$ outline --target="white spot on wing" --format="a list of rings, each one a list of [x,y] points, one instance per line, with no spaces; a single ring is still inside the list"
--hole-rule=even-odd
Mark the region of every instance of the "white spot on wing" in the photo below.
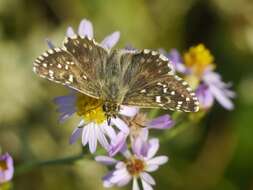
[[[156,96],[155,99],[156,97],[156,102],[161,103],[161,96]]]
[[[162,59],[164,61],[168,61],[168,58],[161,54],[160,53],[159,58]]]
[[[147,49],[144,49],[143,53],[144,51],[144,54],[147,54],[151,51]]]

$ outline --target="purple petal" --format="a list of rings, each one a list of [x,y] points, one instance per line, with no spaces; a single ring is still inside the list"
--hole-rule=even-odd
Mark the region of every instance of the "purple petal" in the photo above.
[[[102,178],[103,182],[103,186],[106,188],[109,188],[113,186],[114,185],[110,182],[111,176],[112,178],[113,171],[108,173]]]
[[[158,139],[152,139],[150,140],[149,141],[149,150],[148,148],[147,158],[149,159],[153,157],[154,157],[154,156],[157,152],[159,148],[159,143]]]
[[[7,167],[7,169],[0,170],[0,187],[1,185],[1,184],[9,181],[12,179],[14,172],[13,160],[11,156],[7,153],[4,154],[0,156],[0,161],[5,162],[5,163]]]
[[[63,105],[74,105],[76,101],[76,96],[73,94],[69,94],[71,95],[64,96],[60,96],[56,97],[53,99],[54,103],[60,105],[58,106]]]
[[[189,71],[185,66],[182,61],[181,56],[177,50],[176,49],[172,49],[168,54],[165,54],[167,58],[171,61],[176,71],[180,72],[181,73],[189,73]]]
[[[129,129],[127,124],[122,120],[119,118],[112,118],[111,120],[114,125],[123,132],[127,134],[129,133]]]
[[[142,155],[142,148],[144,143],[142,139],[140,138],[136,138],[132,143],[132,147],[133,153],[139,157],[143,156]]]
[[[101,44],[104,48],[111,49],[118,41],[120,37],[120,32],[117,31],[113,33],[106,37],[105,38],[101,43]]]
[[[73,112],[69,113],[64,113],[60,115],[58,121],[59,123],[63,123],[68,119],[75,113]]]
[[[207,85],[203,84],[199,85],[199,86],[196,91],[196,96],[197,96],[201,107],[205,109],[209,108],[213,105],[214,99],[214,98],[210,90]]]
[[[112,183],[116,183],[116,184],[122,180],[127,179],[129,178],[129,174],[127,170],[125,169],[127,168],[122,168],[124,169],[115,170],[113,173],[113,175],[110,180]]]
[[[147,127],[145,128],[140,129],[138,138],[141,138],[144,142],[148,140],[149,132],[148,128]]]
[[[72,134],[69,141],[70,144],[74,144],[81,135],[83,128],[77,127],[72,133]]]
[[[95,159],[96,161],[101,163],[105,165],[113,165],[117,163],[117,159],[116,161],[114,158],[106,156],[96,156]]]
[[[86,36],[90,38],[93,38],[93,28],[92,24],[89,20],[83,19],[80,23],[78,30],[78,34],[81,36]]]
[[[164,115],[154,119],[147,123],[146,124],[147,127],[157,129],[164,129],[171,128],[174,124],[174,123],[170,116],[166,114],[167,115]]]
[[[68,27],[66,32],[66,36],[71,38],[75,36],[76,35],[72,27]]]
[[[103,127],[107,135],[108,135],[111,140],[116,138],[116,133],[114,129],[110,126],[107,125],[107,122],[104,126],[103,124]]]
[[[51,40],[47,39],[45,40],[47,45],[50,49],[54,49],[55,47],[55,46],[52,42]]]
[[[140,175],[142,179],[143,180],[148,183],[152,185],[155,185],[156,184],[154,178],[149,174],[145,172],[142,172]]]
[[[232,110],[234,107],[233,102],[229,99],[233,97],[234,97],[235,94],[231,93],[233,92],[227,89],[228,87],[229,89],[230,85],[225,83],[221,80],[221,76],[217,73],[210,71],[207,72],[206,71],[203,77],[204,82],[208,85],[211,92],[215,98],[225,109]]]
[[[120,187],[124,186],[128,184],[132,178],[129,174],[125,176],[125,177],[118,181],[117,186]]]
[[[219,89],[212,85],[211,87],[210,85],[210,90],[216,99],[224,108],[228,110],[232,110],[234,109],[234,105],[232,101],[229,99],[230,98],[226,96],[221,89]]]
[[[141,180],[142,185],[143,189],[144,190],[153,190],[152,186],[144,180]]]
[[[168,157],[166,156],[158,156],[154,158],[147,161],[147,164],[150,165],[160,165],[164,164],[168,161]]]
[[[130,117],[132,117],[136,115],[139,111],[139,108],[135,107],[133,107],[121,105],[120,108],[120,114],[123,115]]]
[[[118,152],[122,150],[125,144],[127,136],[125,133],[121,132],[119,132],[115,139],[112,139],[111,144],[109,150],[109,155],[112,156],[116,155]]]

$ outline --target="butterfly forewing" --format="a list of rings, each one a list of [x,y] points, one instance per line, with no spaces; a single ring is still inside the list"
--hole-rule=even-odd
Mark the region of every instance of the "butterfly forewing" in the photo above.
[[[80,92],[92,97],[96,98],[100,97],[97,84],[94,80],[94,74],[89,69],[93,66],[91,66],[96,60],[97,62],[97,57],[92,57],[96,55],[90,51],[83,55],[78,56],[74,56],[73,53],[75,50],[78,54],[77,47],[71,41],[77,40],[69,38],[68,41],[68,49],[64,47],[60,48],[50,49],[44,53],[35,60],[33,69],[35,73],[44,78],[46,78],[54,82],[63,84]],[[79,44],[83,43],[80,40]],[[95,48],[93,46],[93,51]],[[100,46],[96,48],[101,48]]]
[[[151,51],[144,50],[143,52],[133,54],[132,60],[129,66],[129,70],[125,73],[127,82],[131,76],[132,78],[132,83],[130,83],[129,90],[125,96],[123,104],[130,105],[139,106],[149,108],[159,108],[189,112],[194,112],[198,110],[198,101],[195,95],[189,86],[186,81],[175,75],[174,70],[170,62],[166,58],[159,54]],[[132,69],[138,72],[133,72],[133,76],[130,75]]]
[[[64,45],[69,53],[77,60],[80,65],[80,69],[85,73],[89,81],[92,81],[92,83],[98,85],[99,81],[99,79],[103,73],[106,62],[108,55],[108,51],[102,47],[97,43],[93,40],[92,40],[87,37],[79,36],[80,35],[70,38],[66,38]]]

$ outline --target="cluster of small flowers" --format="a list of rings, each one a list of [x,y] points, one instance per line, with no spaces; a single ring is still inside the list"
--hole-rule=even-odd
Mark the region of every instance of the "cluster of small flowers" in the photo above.
[[[214,58],[210,52],[203,44],[199,44],[199,45],[191,47],[188,52],[186,52],[182,57],[176,49],[171,50],[169,53],[162,51],[172,62],[176,71],[180,74],[188,81],[192,88],[194,88],[197,96],[200,103],[200,109],[205,110],[210,108],[214,105],[214,100],[217,100],[221,106],[228,110],[232,110],[234,107],[233,103],[230,99],[235,97],[235,93],[229,89],[231,87],[231,83],[226,83],[222,81],[220,74],[214,71],[216,66],[214,63]]]
[[[144,190],[152,190],[156,182],[149,173],[157,170],[160,166],[168,161],[168,156],[155,156],[159,148],[159,140],[156,138],[149,138],[149,129],[156,129],[162,130],[171,128],[175,124],[169,115],[166,114],[152,120],[148,119],[146,114],[141,112],[137,107],[120,106],[120,116],[111,120],[111,125],[108,125],[107,119],[103,112],[101,100],[94,99],[71,89],[70,95],[57,97],[54,100],[58,107],[60,114],[59,122],[63,122],[74,114],[76,114],[81,117],[81,121],[73,132],[70,139],[71,144],[75,143],[80,137],[83,146],[88,145],[89,149],[92,154],[96,152],[98,142],[107,152],[109,156],[96,156],[95,160],[105,165],[114,166],[114,170],[109,172],[103,179],[104,187],[123,186],[127,184],[132,180],[132,184],[133,190],[139,190],[139,183]],[[177,72],[181,75],[195,88],[202,110],[212,107],[215,98],[224,107],[228,109],[233,109],[233,105],[230,98],[234,97],[234,93],[228,89],[230,85],[222,82],[220,75],[214,72],[213,58],[209,51],[202,44],[191,48],[182,58],[175,49],[168,53],[163,52],[172,62]],[[78,34],[82,36],[93,37],[93,28],[91,22],[85,19],[81,21],[78,30]],[[116,44],[120,36],[120,32],[114,32],[103,40],[100,45],[110,49]],[[69,27],[66,35],[69,37],[76,35],[73,29]],[[114,155],[121,155],[122,160],[115,160]],[[51,48],[55,46],[48,40],[48,46]]]

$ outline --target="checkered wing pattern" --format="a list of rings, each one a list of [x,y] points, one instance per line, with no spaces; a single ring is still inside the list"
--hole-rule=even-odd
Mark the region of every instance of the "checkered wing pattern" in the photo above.
[[[199,105],[197,98],[186,81],[176,75],[172,65],[168,59],[162,55],[154,51],[144,50],[140,52],[133,53],[131,59],[127,59],[128,63],[128,67],[124,75],[125,80],[129,85],[129,90],[126,94],[124,99],[123,104],[127,105],[131,105],[149,108],[159,108],[182,111],[187,112],[195,112],[199,110],[198,103]],[[127,57],[128,55],[124,55]]]

